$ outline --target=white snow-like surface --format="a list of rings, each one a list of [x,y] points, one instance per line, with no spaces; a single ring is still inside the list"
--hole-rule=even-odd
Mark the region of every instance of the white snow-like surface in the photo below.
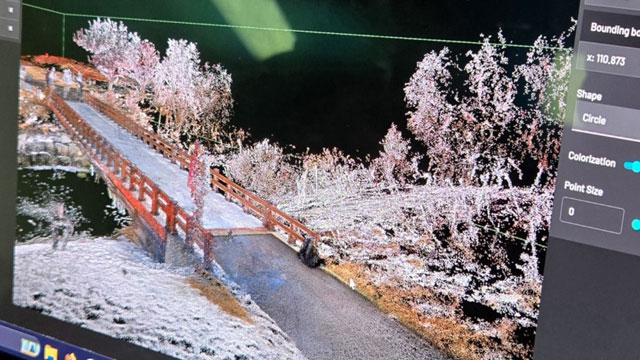
[[[186,211],[192,214],[195,209],[195,205],[191,197],[187,186],[188,178],[188,173],[181,169],[115,123],[85,103],[75,102],[67,102],[70,106],[119,151],[125,156],[163,191],[177,202]],[[258,228],[263,226],[262,222],[256,218],[246,213],[237,205],[227,201],[224,197],[212,190],[206,197],[203,224],[206,229]]]
[[[30,166],[22,167],[21,169],[41,171],[44,170],[49,170],[69,172],[78,173],[89,173],[90,171],[89,169],[80,167],[73,166],[51,165],[37,165],[35,166]]]
[[[85,327],[181,359],[304,359],[294,344],[262,310],[245,296],[243,303],[255,324],[250,324],[226,313],[185,282],[195,274],[193,268],[177,268],[155,262],[138,246],[128,241],[99,238],[71,241],[66,250],[53,251],[50,244],[17,245],[15,249],[15,276],[14,301],[18,306],[34,308],[47,315]]]

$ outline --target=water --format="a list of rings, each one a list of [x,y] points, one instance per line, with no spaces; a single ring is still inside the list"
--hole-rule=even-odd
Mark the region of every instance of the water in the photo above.
[[[84,233],[89,236],[109,236],[116,230],[129,223],[130,219],[123,209],[119,209],[109,196],[107,185],[104,181],[85,172],[75,172],[55,170],[43,170],[21,169],[18,171],[17,230],[17,242],[23,242],[40,238],[46,238],[51,235],[50,220],[53,216],[56,202],[64,204],[66,214],[74,224],[76,234]]]

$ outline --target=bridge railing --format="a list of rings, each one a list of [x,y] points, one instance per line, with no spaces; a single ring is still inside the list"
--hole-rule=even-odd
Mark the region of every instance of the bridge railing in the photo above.
[[[213,235],[201,226],[169,196],[147,177],[75,112],[59,95],[52,91],[48,91],[48,105],[67,129],[81,144],[97,165],[114,184],[140,217],[150,226],[165,245],[168,233],[176,233],[181,230],[185,238],[185,244],[189,247],[196,245],[201,248],[203,252],[205,265],[209,266],[213,257],[212,249]],[[137,196],[133,195],[137,190]],[[163,218],[164,224],[160,223]]]
[[[271,230],[279,229],[287,234],[289,242],[293,244],[297,241],[305,241],[305,235],[315,240],[319,240],[319,235],[297,220],[282,211],[272,204],[260,198],[253,193],[245,189],[227,177],[223,175],[216,169],[210,169],[211,175],[211,186],[223,193],[228,200],[234,200],[242,205],[245,211],[262,219],[264,225]],[[92,106],[110,118],[133,135],[155,150],[173,163],[177,163],[182,169],[189,169],[190,155],[185,151],[178,148],[154,133],[137,124],[115,107],[100,100],[88,94],[85,94],[85,101]]]
[[[190,158],[187,153],[177,148],[173,145],[156,134],[144,128],[137,124],[115,107],[100,100],[88,94],[84,95],[85,102],[93,107],[111,119],[125,129],[130,133],[161,154],[172,162],[177,164],[182,168],[189,169]]]

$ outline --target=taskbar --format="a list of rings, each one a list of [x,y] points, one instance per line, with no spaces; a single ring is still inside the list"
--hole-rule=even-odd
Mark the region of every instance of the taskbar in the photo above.
[[[19,359],[69,360],[109,360],[109,358],[52,338],[2,321],[0,321],[0,351],[13,356]]]

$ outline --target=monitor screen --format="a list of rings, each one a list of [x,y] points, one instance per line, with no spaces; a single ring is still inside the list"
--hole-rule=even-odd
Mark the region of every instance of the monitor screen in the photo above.
[[[636,65],[636,5],[610,0],[468,2],[293,0],[92,1],[0,0],[0,37],[10,73],[1,75],[7,91],[6,140],[11,156],[3,162],[13,223],[2,239],[2,317],[7,323],[6,352],[21,339],[14,356],[51,359],[100,358],[264,359],[533,359],[551,222],[552,236],[597,248],[639,255],[628,233],[640,231],[640,224],[605,178],[582,170],[586,165],[631,175],[640,172],[639,159],[609,153],[614,140],[629,145],[640,139],[636,125],[614,119],[634,116]]]

